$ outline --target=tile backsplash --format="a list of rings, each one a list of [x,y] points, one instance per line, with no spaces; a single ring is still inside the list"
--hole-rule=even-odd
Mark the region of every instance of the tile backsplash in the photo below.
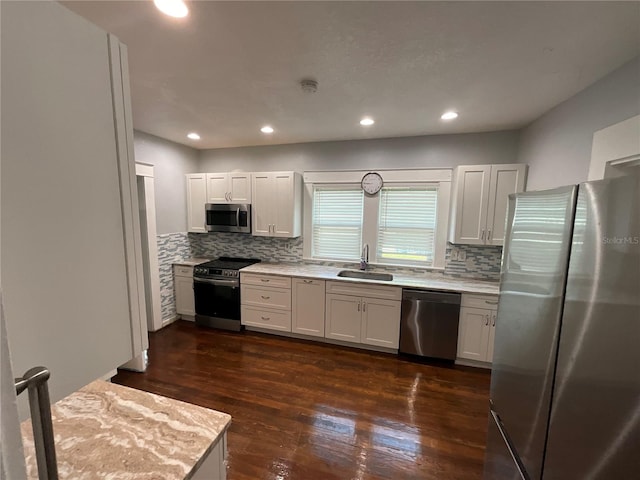
[[[303,244],[302,237],[292,239],[286,238],[263,237],[236,233],[209,233],[203,234],[189,233],[188,238],[191,249],[191,256],[204,257],[209,257],[213,258],[223,256],[249,258],[257,258],[269,262],[298,262],[303,260]]]
[[[445,262],[445,275],[461,278],[472,278],[486,280],[499,281],[501,264],[502,250],[502,246],[453,245],[448,243]],[[454,259],[452,254],[457,249],[458,259],[463,253],[464,260]]]
[[[157,239],[160,275],[162,316],[164,322],[176,318],[175,298],[172,263],[191,257],[215,258],[223,256],[258,258],[263,261],[295,263],[300,262],[320,264],[342,268],[358,268],[357,263],[316,261],[303,260],[303,237],[292,239],[254,236],[245,234],[229,233],[213,233],[203,234],[179,232],[168,234],[157,235]],[[499,281],[502,248],[493,246],[447,245],[445,271],[427,271],[419,268],[374,266],[373,271],[388,271],[400,274],[422,274],[426,276],[441,275],[462,278],[495,281]],[[457,258],[464,257],[464,260],[453,259],[454,248]]]
[[[186,232],[173,233],[157,235],[157,240],[161,295],[161,312],[163,321],[173,320],[176,315],[174,281],[173,277],[172,264],[176,262],[192,256],[189,240]]]
[[[303,242],[302,237],[291,239],[264,237],[233,233],[213,233],[205,234],[189,233],[188,237],[192,256],[210,257],[229,256],[255,258],[270,262],[287,262],[292,263],[299,262],[314,263],[343,268],[354,268],[355,263],[315,261],[303,260]],[[449,245],[447,248],[444,275],[462,278],[473,278],[481,280],[499,280],[502,248],[493,246]],[[419,274],[425,273],[425,269],[405,267],[393,267],[375,266],[374,270],[380,270]],[[451,253],[454,248],[463,253],[465,260],[453,260]]]

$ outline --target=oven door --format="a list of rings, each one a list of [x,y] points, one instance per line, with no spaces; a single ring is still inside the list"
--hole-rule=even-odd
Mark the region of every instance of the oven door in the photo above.
[[[231,320],[240,322],[240,294],[239,281],[236,279],[207,279],[194,277],[194,291],[196,316],[210,317]]]
[[[206,223],[207,231],[212,232],[224,232],[247,233],[251,233],[251,205],[247,204],[206,204],[205,210],[206,214]]]

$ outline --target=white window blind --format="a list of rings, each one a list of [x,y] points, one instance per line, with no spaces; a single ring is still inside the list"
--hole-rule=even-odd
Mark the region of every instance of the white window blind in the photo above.
[[[420,186],[416,187],[397,187],[383,188],[380,194],[379,221],[377,251],[377,258],[379,262],[402,264],[411,264],[427,266],[433,264],[435,245],[435,236],[437,221],[437,206],[438,188],[433,186]]]
[[[355,260],[359,259],[362,240],[363,208],[363,190],[358,187],[316,187],[314,190],[312,220],[313,229],[312,252],[312,257],[334,259]]]

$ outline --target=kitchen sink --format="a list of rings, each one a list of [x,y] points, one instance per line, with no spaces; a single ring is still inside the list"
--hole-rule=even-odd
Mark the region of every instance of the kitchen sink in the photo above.
[[[393,281],[393,274],[361,271],[347,270],[341,270],[337,275],[338,277],[351,278],[372,280],[385,281]]]

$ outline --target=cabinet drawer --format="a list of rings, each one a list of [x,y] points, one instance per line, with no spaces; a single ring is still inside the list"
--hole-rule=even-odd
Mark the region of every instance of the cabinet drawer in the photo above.
[[[265,286],[283,288],[291,288],[291,277],[282,276],[266,275],[243,273],[241,271],[241,284]]]
[[[324,287],[325,283],[325,280],[313,279],[306,278],[292,277],[292,282],[303,284],[314,285],[318,286],[320,285]]]
[[[360,296],[390,300],[401,300],[402,296],[402,289],[398,287],[390,287],[373,284],[356,284],[349,282],[331,281],[327,281],[326,286],[326,294],[335,294],[355,296]]]
[[[241,308],[241,324],[251,326],[291,332],[291,313],[287,311],[269,309],[243,305]]]
[[[463,294],[461,301],[461,306],[465,307],[489,309],[496,310],[498,303],[498,296],[488,295],[473,295]]]
[[[191,266],[178,265],[174,265],[174,274],[177,276],[183,276],[192,277],[193,275],[193,267]]]
[[[280,309],[287,310],[291,310],[291,290],[282,288],[261,287],[250,285],[241,285],[241,304]]]

